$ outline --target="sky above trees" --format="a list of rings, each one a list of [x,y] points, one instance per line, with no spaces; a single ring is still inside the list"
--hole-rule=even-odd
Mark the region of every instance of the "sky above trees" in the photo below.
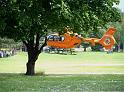
[[[121,9],[122,12],[124,12],[124,0],[120,0],[120,2],[118,6],[116,6],[120,9]]]

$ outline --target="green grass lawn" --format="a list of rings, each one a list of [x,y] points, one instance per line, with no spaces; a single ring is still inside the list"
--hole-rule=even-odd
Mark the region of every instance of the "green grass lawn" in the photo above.
[[[108,54],[104,52],[81,52],[83,53],[78,53],[75,55],[68,55],[54,54],[50,54],[44,53],[40,54],[39,58],[36,63],[36,72],[45,72],[45,74],[85,74],[89,73],[91,74],[96,73],[115,74],[119,73],[120,74],[124,73],[124,53],[118,53]],[[25,73],[26,67],[27,58],[27,54],[23,52],[22,53],[18,53],[17,55],[11,57],[5,58],[0,58],[0,73]]]
[[[20,74],[0,74],[0,92],[100,92],[114,92],[123,92],[124,90],[124,75],[57,75],[39,76],[27,76]]]
[[[76,53],[76,55],[70,55],[54,54],[50,54],[44,53],[40,54],[38,61],[36,63],[36,76],[25,76],[24,74],[26,69],[27,55],[27,54],[23,52],[24,53],[21,52],[14,56],[6,58],[0,58],[0,92],[81,92],[85,91],[96,92],[102,91],[113,92],[113,91],[122,92],[124,91],[124,53],[119,53],[107,54],[104,52],[88,52]],[[45,72],[45,75],[41,75],[42,72]]]

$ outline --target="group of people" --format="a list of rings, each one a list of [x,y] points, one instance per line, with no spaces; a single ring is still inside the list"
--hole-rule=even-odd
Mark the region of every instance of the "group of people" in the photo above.
[[[15,54],[15,50],[13,49],[9,50],[4,49],[0,50],[0,58],[12,56]]]

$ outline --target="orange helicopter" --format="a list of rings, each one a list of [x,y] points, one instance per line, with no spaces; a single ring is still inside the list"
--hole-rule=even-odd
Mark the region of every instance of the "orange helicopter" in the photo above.
[[[80,39],[77,35],[71,36],[67,29],[65,30],[67,31],[64,35],[64,40],[63,41],[53,40],[49,40],[47,41],[47,45],[51,47],[57,48],[70,49],[75,47],[81,44],[82,41],[86,42],[90,42],[92,46],[95,46],[95,43],[98,43],[102,45],[106,50],[110,50],[115,43],[116,42],[113,36],[115,32],[116,31],[114,27],[110,27],[110,29],[109,27],[106,33],[105,33],[101,39],[95,38],[87,38],[81,37]]]

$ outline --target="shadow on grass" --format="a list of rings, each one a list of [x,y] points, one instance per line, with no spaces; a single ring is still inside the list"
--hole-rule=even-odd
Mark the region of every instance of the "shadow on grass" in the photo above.
[[[43,72],[36,72],[35,75],[25,75],[25,73],[0,73],[0,76],[15,76],[13,75],[18,76],[23,76],[21,77],[26,76],[42,76],[46,77],[44,76],[48,77],[46,76],[51,77],[69,77],[74,76],[72,77],[81,76],[90,76],[88,77],[92,76],[90,77],[95,76],[100,76],[98,77],[103,76],[123,76],[124,78],[124,74],[46,74]]]
[[[96,74],[46,74],[43,72],[36,72],[35,75],[30,75],[33,76],[44,76],[48,77],[47,76],[54,77],[58,77],[61,76],[59,77],[69,76],[67,77],[72,76],[77,76],[90,75],[98,75]],[[26,76],[31,76],[29,75],[25,75],[25,73],[0,73],[0,76],[23,76],[21,77]],[[104,75],[105,75],[105,74],[104,73]]]
[[[18,76],[30,76],[25,74],[25,73],[0,73],[0,76],[15,76],[13,75]],[[48,76],[43,73],[45,72],[38,73],[40,72],[36,73],[34,74],[36,75],[29,75],[32,76]]]
[[[64,55],[78,55],[75,53],[51,53],[53,52],[47,54],[53,54]]]

